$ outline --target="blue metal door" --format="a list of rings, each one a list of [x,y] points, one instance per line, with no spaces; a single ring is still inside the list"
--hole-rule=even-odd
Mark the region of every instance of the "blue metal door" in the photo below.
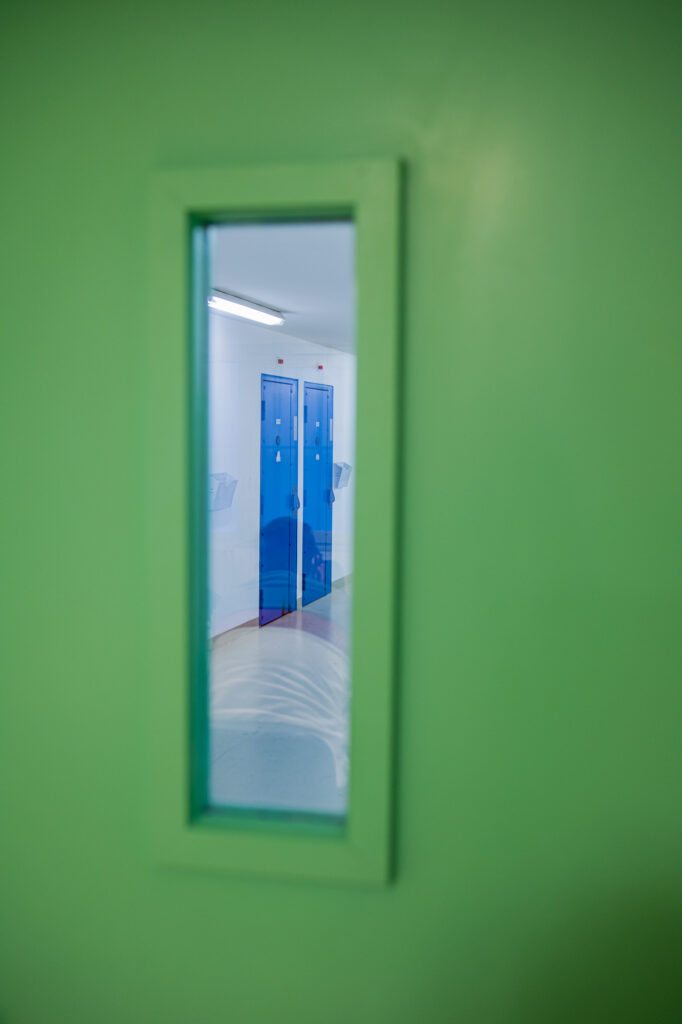
[[[298,440],[297,436],[298,380],[264,374],[261,377],[261,436],[259,622],[261,626],[295,609],[296,605],[297,552],[298,491]]]
[[[333,386],[304,382],[304,473],[302,603],[306,605],[331,592],[332,538],[333,466]]]

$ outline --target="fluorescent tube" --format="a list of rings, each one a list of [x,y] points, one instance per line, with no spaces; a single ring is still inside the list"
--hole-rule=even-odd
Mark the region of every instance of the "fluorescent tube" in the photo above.
[[[208,300],[208,306],[214,310],[243,318],[270,326],[281,325],[284,321],[284,317],[274,311],[270,312],[262,308],[258,308],[243,301],[224,297],[213,292]]]

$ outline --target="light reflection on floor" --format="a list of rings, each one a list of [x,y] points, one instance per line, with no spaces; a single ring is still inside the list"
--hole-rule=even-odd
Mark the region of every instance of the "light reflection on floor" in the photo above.
[[[209,794],[211,805],[297,811],[339,815],[347,810],[348,766],[349,655],[351,591],[348,581],[335,584],[329,595],[266,626],[246,625],[233,629],[212,641],[211,677]]]

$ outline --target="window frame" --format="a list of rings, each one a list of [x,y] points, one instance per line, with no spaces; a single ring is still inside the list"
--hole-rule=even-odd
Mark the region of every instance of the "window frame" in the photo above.
[[[153,849],[156,862],[189,867],[283,877],[383,884],[391,875],[394,719],[396,657],[399,346],[400,174],[396,160],[242,166],[162,170],[152,176],[150,201],[149,346],[146,382],[150,413],[148,595],[153,609],[150,642]],[[204,301],[207,260],[196,227],[221,221],[352,219],[356,227],[357,349],[356,499],[351,680],[349,811],[343,826],[331,819],[206,808],[206,748],[208,684],[206,613],[207,520],[205,502],[207,463],[207,322]]]

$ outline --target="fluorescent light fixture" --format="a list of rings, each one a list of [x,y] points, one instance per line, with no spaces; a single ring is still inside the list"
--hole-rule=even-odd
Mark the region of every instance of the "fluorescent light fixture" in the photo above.
[[[216,311],[243,318],[270,326],[282,325],[284,318],[280,312],[238,297],[220,293],[213,289],[208,300],[208,306]]]

